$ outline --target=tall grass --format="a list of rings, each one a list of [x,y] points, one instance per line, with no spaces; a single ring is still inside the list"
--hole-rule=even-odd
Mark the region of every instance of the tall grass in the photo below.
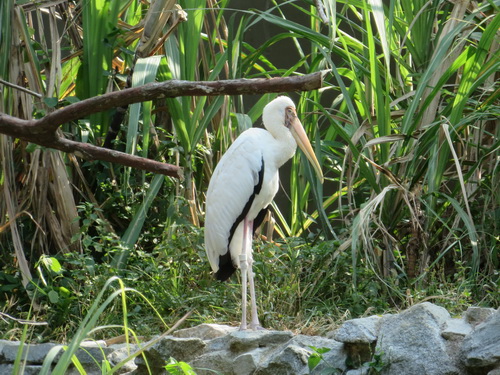
[[[475,277],[480,269],[491,270],[498,261],[490,245],[492,232],[479,234],[477,229],[487,223],[475,223],[469,202],[474,199],[465,186],[489,189],[490,181],[473,179],[474,171],[491,170],[493,159],[479,160],[466,151],[472,146],[476,153],[481,147],[471,139],[486,141],[484,154],[498,154],[498,134],[485,132],[484,123],[498,122],[498,86],[492,82],[499,69],[498,46],[494,41],[500,19],[489,2],[469,12],[465,4],[448,5],[435,2],[394,2],[384,8],[381,2],[372,1],[346,5],[342,2],[329,2],[327,9],[337,9],[336,18],[330,13],[330,23],[321,29],[308,28],[286,19],[284,13],[262,12],[262,18],[279,26],[298,40],[297,49],[303,54],[301,46],[312,42],[322,52],[321,61],[332,69],[333,76],[329,83],[338,96],[331,103],[326,102],[326,90],[308,97],[315,109],[312,123],[319,122],[324,154],[329,156],[326,176],[347,185],[347,207],[339,198],[339,206],[329,206],[329,218],[343,217],[347,228],[352,221],[350,235],[343,238],[351,244],[353,264],[366,255],[383,280],[394,268],[409,280],[429,272],[429,266],[442,249],[453,243],[461,250],[460,259],[467,259],[471,277]],[[308,193],[295,172],[290,183],[298,190],[291,202],[298,208],[293,219],[299,221],[304,206],[297,197],[307,202]],[[293,4],[298,9],[319,24],[314,7],[306,8]],[[335,149],[340,139],[348,145],[344,157]],[[316,55],[313,47],[310,58],[313,62]],[[351,277],[356,283],[356,270]]]

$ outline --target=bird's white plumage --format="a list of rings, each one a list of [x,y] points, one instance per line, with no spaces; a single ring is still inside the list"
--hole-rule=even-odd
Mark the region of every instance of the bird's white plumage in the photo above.
[[[252,195],[259,179],[259,174],[264,160],[264,172],[261,190],[255,197],[247,216],[248,220],[253,220],[261,210],[269,205],[277,192],[279,185],[278,168],[292,157],[296,149],[296,143],[289,130],[284,124],[286,107],[296,107],[289,97],[279,97],[265,107],[263,115],[263,121],[267,130],[256,128],[249,129],[242,133],[225,153],[218,164],[211,179],[206,199],[205,236],[205,243],[207,254],[212,268],[215,273],[219,268],[219,257],[228,252],[228,241],[231,228],[236,219],[240,216],[245,206]],[[239,257],[242,247],[242,231],[243,221],[241,221],[234,233],[229,247],[233,264],[239,267]]]
[[[278,170],[295,152],[298,145],[312,164],[322,182],[323,177],[319,163],[300,121],[297,116],[294,103],[288,97],[278,97],[265,106],[262,117],[266,130],[253,128],[242,133],[222,157],[215,170],[207,190],[205,225],[205,247],[212,268],[218,280],[227,280],[237,267],[241,269],[242,283],[242,320],[240,329],[247,329],[246,305],[247,281],[250,291],[252,321],[251,319],[250,329],[260,329],[260,324],[258,319],[253,269],[252,240],[254,221],[260,212],[269,205],[278,190],[279,182]]]

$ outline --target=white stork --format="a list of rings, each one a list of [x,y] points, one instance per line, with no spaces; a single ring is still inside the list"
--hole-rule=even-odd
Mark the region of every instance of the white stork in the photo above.
[[[205,240],[205,247],[211,267],[217,279],[223,281],[229,278],[238,267],[242,271],[242,318],[240,330],[247,330],[246,308],[247,296],[247,276],[250,289],[251,305],[251,322],[249,327],[253,330],[260,329],[255,298],[252,249],[253,229],[258,227],[262,221],[269,205],[278,191],[279,183],[278,169],[294,155],[298,144],[323,182],[323,176],[320,166],[300,121],[297,116],[295,105],[289,97],[280,96],[266,105],[263,111],[263,122],[266,129],[252,128],[245,131],[237,138],[220,160],[210,181],[206,197]]]

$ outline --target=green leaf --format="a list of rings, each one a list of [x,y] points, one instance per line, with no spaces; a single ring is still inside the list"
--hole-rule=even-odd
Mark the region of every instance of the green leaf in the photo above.
[[[35,151],[39,146],[37,144],[33,143],[28,143],[25,150],[27,151],[25,152],[31,153]]]
[[[56,97],[47,97],[43,99],[43,100],[46,105],[51,108],[55,108],[58,104],[58,98]]]
[[[313,370],[321,361],[322,360],[322,356],[320,354],[316,353],[313,353],[309,356],[308,361],[308,366],[309,370]]]
[[[57,274],[61,273],[62,271],[62,267],[59,261],[55,258],[53,257],[43,256],[40,258],[40,262],[45,266],[45,268]]]
[[[60,263],[56,258],[52,257],[50,258],[51,262],[51,266],[50,268],[53,272],[57,273],[59,273],[62,271],[62,267]]]
[[[69,297],[71,294],[71,292],[66,288],[62,286],[61,285],[58,289],[59,295],[65,298]]]
[[[51,303],[57,304],[59,301],[59,295],[56,291],[52,290],[50,292],[49,290],[48,296]]]
[[[81,100],[78,97],[74,96],[68,96],[64,98],[65,101],[71,104],[73,104],[78,102]]]
[[[332,349],[324,347],[322,348],[317,348],[313,346],[309,346],[313,351],[309,357],[308,360],[308,367],[310,371],[317,367],[319,363],[323,360],[323,354],[328,353]]]
[[[178,361],[171,357],[168,364],[164,366],[164,367],[167,372],[168,373],[172,375],[196,375],[196,373],[191,366],[187,363],[182,361]]]

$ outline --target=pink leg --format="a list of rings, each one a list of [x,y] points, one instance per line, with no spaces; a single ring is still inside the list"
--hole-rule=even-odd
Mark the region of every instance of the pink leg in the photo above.
[[[242,279],[242,318],[240,328],[240,330],[247,330],[247,289],[248,265],[248,256],[251,250],[250,243],[251,245],[251,236],[253,221],[249,221],[245,216],[243,226],[243,241],[242,252],[240,255],[240,267]]]
[[[251,319],[250,328],[253,330],[257,330],[262,329],[259,322],[257,310],[254,281],[253,262],[253,257],[252,250],[250,247],[250,252],[248,258],[248,274],[250,290],[251,304]]]
[[[253,268],[252,241],[253,221],[249,221],[246,217],[244,220],[243,237],[243,245],[242,252],[240,256],[240,266],[242,277],[242,319],[240,327],[240,330],[247,330],[247,280],[250,287],[251,309],[251,318],[250,329],[254,330],[261,329],[260,323],[259,323],[256,303]]]

